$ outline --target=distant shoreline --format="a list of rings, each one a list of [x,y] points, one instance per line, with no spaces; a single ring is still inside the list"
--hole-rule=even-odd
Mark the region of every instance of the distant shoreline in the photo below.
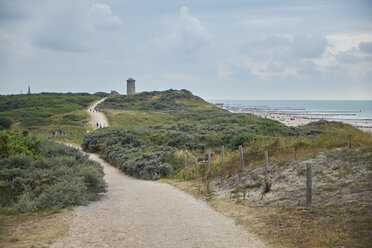
[[[259,117],[266,118],[278,121],[288,126],[298,126],[305,125],[312,122],[321,120],[342,122],[351,125],[364,131],[365,132],[372,133],[372,119],[359,119],[355,118],[353,119],[347,118],[349,119],[343,118],[335,118],[329,117],[333,115],[319,115],[321,118],[312,115],[304,117],[298,115],[303,115],[305,111],[301,112],[297,112],[282,110],[270,110],[254,108],[246,108],[234,106],[230,105],[231,106],[217,106],[232,113],[249,113]]]

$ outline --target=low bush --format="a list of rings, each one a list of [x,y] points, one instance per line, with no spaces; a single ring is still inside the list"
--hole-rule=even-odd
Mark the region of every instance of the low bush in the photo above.
[[[6,129],[10,127],[12,123],[12,121],[8,118],[4,117],[0,117],[0,129]]]
[[[106,185],[103,179],[103,169],[99,163],[88,159],[88,156],[79,151],[78,149],[54,142],[44,141],[41,146],[38,159],[22,153],[1,158],[0,161],[0,211],[3,209],[7,210],[12,209],[21,212],[32,212],[44,209],[51,209],[56,210],[69,206],[84,205],[90,201],[98,199],[103,191],[105,193]]]
[[[39,149],[41,144],[40,140],[26,136],[24,134],[8,132],[4,131],[0,131],[0,158],[2,157],[6,157],[17,154],[24,154],[32,156],[36,156],[39,152]]]

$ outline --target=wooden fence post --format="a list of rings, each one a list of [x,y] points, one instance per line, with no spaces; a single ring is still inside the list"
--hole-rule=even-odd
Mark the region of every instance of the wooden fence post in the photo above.
[[[211,152],[208,152],[208,168],[210,168]]]
[[[349,149],[353,148],[352,147],[352,136],[350,133],[349,138]]]
[[[312,203],[312,167],[311,163],[307,163],[306,165],[307,171],[307,180],[306,187],[307,185],[306,192],[306,205],[309,207],[311,207]]]
[[[184,167],[188,166],[187,165],[187,156],[185,154],[184,161]]]
[[[222,146],[222,149],[221,154],[222,152],[221,157],[221,163],[223,167],[224,165],[224,146]]]
[[[240,161],[241,165],[241,169],[244,170],[244,166],[243,153],[242,146],[239,146]]]
[[[197,167],[198,159],[196,156],[195,161],[195,167]]]
[[[268,173],[268,152],[266,151],[264,152],[265,158],[264,173],[265,177]]]
[[[76,134],[74,134],[75,142],[76,144]]]

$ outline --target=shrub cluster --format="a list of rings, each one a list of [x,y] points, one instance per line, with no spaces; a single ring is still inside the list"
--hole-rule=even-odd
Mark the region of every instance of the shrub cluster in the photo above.
[[[248,145],[254,142],[263,146],[270,146],[273,150],[278,149],[277,137],[297,137],[320,134],[324,131],[322,124],[298,128],[286,126],[277,121],[257,117],[250,114],[234,114],[218,108],[185,90],[178,91],[174,90],[147,92],[126,96],[116,96],[108,99],[99,107],[124,110],[138,113],[145,110],[146,115],[139,115],[137,119],[139,124],[129,130],[124,126],[117,130],[100,130],[85,136],[82,148],[92,152],[99,152],[103,158],[127,173],[131,175],[146,179],[156,179],[162,176],[167,176],[172,173],[178,173],[185,163],[174,154],[176,150],[190,150],[196,154],[204,153],[208,150],[215,151],[223,145],[228,149],[235,149],[240,145]],[[158,113],[165,114],[170,118],[161,123],[157,123]],[[145,123],[152,123],[152,125],[141,123],[141,116]]]
[[[154,180],[158,179],[162,176],[166,176],[172,173],[174,167],[167,163],[167,157],[172,155],[174,151],[172,147],[165,145],[156,146],[152,144],[150,140],[144,140],[141,133],[132,131],[116,130],[111,130],[107,132],[93,133],[85,136],[82,146],[84,150],[92,152],[100,152],[102,158],[106,160],[124,172],[130,175],[149,180]]]
[[[14,155],[22,153],[27,155],[34,156],[34,157],[38,155],[41,143],[38,139],[34,138],[30,139],[27,135],[29,133],[25,132],[21,133],[23,134],[3,131],[0,131],[0,157],[7,157],[11,155]]]
[[[24,126],[30,129],[35,129],[41,126],[47,125],[50,123],[47,118],[58,114],[65,113],[86,108],[92,102],[98,99],[105,94],[100,93],[96,95],[92,95],[87,93],[42,93],[38,94],[32,94],[10,95],[5,96],[0,94],[0,128],[5,129],[9,128],[12,123],[20,122]]]
[[[0,207],[1,211],[10,210],[24,212],[33,212],[38,210],[47,209],[55,210],[70,206],[87,204],[89,201],[98,199],[101,193],[105,191],[106,185],[103,179],[103,170],[99,163],[88,159],[88,156],[79,151],[78,149],[57,143],[44,141],[40,147],[39,158],[37,159],[23,153],[0,158]]]
[[[196,150],[203,153],[208,149],[213,150],[218,149],[223,145],[228,148],[235,149],[240,145],[247,144],[254,141],[276,136],[281,134],[274,130],[278,129],[287,135],[299,136],[307,133],[297,129],[287,127],[277,122],[273,121],[261,124],[257,124],[250,114],[242,117],[226,118],[224,122],[216,122],[215,119],[209,120],[204,119],[198,122],[190,123],[179,122],[178,124],[170,125],[164,125],[160,124],[147,126],[132,130],[119,129],[111,130],[101,130],[85,136],[82,146],[84,150],[92,152],[99,152],[103,158],[126,173],[144,179],[148,179],[155,180],[162,176],[168,176],[173,172],[178,172],[184,163],[175,158],[174,152],[178,150]]]

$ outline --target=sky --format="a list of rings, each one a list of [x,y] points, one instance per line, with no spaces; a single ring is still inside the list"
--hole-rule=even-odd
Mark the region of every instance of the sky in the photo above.
[[[298,99],[319,100],[323,99],[356,100],[372,100],[372,0],[314,0],[310,1],[280,0],[164,0],[160,1],[140,0],[96,0],[0,0],[0,94],[14,94],[25,93],[29,84],[32,92],[93,92],[116,90],[122,94],[126,94],[126,80],[131,77],[136,79],[136,91],[147,91],[173,89],[186,89],[206,99]]]

